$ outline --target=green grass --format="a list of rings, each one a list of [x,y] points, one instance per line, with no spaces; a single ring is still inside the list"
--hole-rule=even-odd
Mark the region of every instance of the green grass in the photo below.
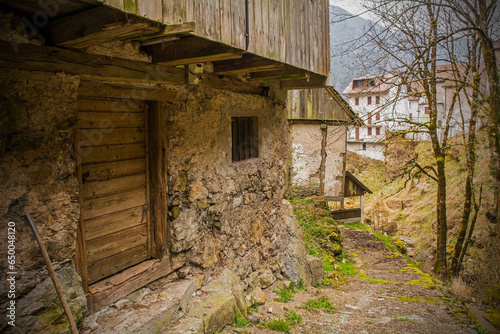
[[[256,305],[254,306],[247,307],[247,312],[250,313],[258,313],[258,309]]]
[[[334,305],[325,297],[322,297],[314,301],[313,299],[309,300],[304,304],[303,308],[312,311],[316,309],[323,309],[327,311],[331,311],[336,309]]]
[[[395,253],[400,253],[398,249],[394,244],[392,238],[381,233],[374,232],[373,235],[385,245],[388,250]]]
[[[358,276],[358,278],[363,280],[366,281],[379,284],[389,284],[393,283],[392,281],[384,279],[376,279],[368,277],[368,275],[363,271],[359,271],[357,278]]]
[[[322,260],[326,271],[333,271],[332,261],[333,257],[342,254],[342,248],[341,244],[342,238],[340,230],[335,222],[331,217],[331,212],[320,206],[312,199],[294,199],[289,201],[293,204],[294,212],[304,233],[304,242],[307,253]]]
[[[290,331],[294,326],[302,321],[302,316],[294,311],[295,310],[291,310],[286,313],[284,319],[279,318],[268,322],[262,322],[261,326],[275,331],[286,332]]]
[[[361,222],[356,222],[354,223],[347,223],[343,224],[344,226],[355,229],[359,230],[370,231],[371,231],[371,227],[368,225]]]
[[[354,265],[351,259],[346,256],[343,257],[342,260],[337,263],[338,269],[336,270],[344,275],[354,275],[358,272],[358,268]]]
[[[269,329],[276,331],[284,332],[288,332],[292,327],[287,322],[287,321],[280,318],[267,322],[262,323],[262,326]]]
[[[397,320],[401,321],[410,322],[414,323],[415,322],[414,320],[407,317],[398,317]]]
[[[302,322],[302,316],[294,311],[295,310],[290,310],[286,315],[285,313],[285,319],[286,321],[290,326],[294,326],[299,323]]]
[[[234,320],[232,325],[233,327],[242,328],[246,328],[252,326],[252,324],[250,320],[249,320],[237,309],[235,313],[235,315]]]
[[[304,281],[301,279],[298,284],[296,284],[292,281],[289,285],[289,286],[282,289],[272,291],[278,295],[278,297],[275,301],[282,302],[287,302],[293,300],[293,297],[297,292],[302,291],[305,289]]]

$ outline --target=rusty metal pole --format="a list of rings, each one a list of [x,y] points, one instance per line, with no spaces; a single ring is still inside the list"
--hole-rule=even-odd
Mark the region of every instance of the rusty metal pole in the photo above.
[[[54,270],[47,252],[34,222],[29,214],[27,214],[26,217],[35,236],[35,238],[40,248],[41,252],[46,264],[48,271],[53,283],[58,296],[60,300],[64,311],[68,319],[71,331],[72,334],[78,334],[79,332],[75,322],[73,316],[65,299],[62,292],[62,289],[59,283]]]

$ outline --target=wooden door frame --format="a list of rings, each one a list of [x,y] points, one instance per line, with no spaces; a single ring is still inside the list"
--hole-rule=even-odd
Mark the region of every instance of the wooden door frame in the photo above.
[[[145,100],[140,99],[148,106],[145,111],[145,122],[144,127],[145,131],[146,171],[146,197],[148,209],[148,255],[156,259],[160,259],[164,256],[167,231],[167,148],[167,134],[166,129],[167,117],[166,112],[163,112],[159,101]],[[81,214],[77,227],[75,264],[76,268],[82,279],[82,287],[87,295],[92,292],[89,290],[85,238],[85,230]],[[75,128],[75,138],[74,147],[76,154],[77,170],[79,186],[79,202],[81,211],[83,202],[81,161],[78,157],[78,143],[81,137],[78,124]],[[100,99],[107,98],[115,99],[119,96],[105,96],[97,95],[89,96],[85,95],[78,95],[78,98]],[[124,271],[140,266],[142,262]],[[122,92],[121,99],[125,96]],[[78,118],[78,108],[76,112]]]

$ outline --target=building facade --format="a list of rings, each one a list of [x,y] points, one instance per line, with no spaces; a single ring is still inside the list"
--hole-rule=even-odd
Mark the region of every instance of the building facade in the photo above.
[[[211,2],[143,0],[129,1],[55,1],[51,7],[40,1],[0,1],[3,24],[0,30],[0,104],[1,108],[0,177],[0,229],[16,224],[16,328],[2,322],[0,332],[65,332],[69,331],[38,249],[23,217],[30,213],[39,230],[78,325],[83,323],[85,316],[111,304],[130,293],[168,275],[192,278],[199,289],[225,268],[236,274],[247,294],[252,273],[264,269],[291,280],[308,279],[308,269],[304,267],[305,252],[297,225],[284,198],[287,163],[290,142],[286,104],[288,90],[325,86],[329,72],[328,2],[323,0],[292,5],[288,2],[253,2],[245,7],[245,1]],[[11,302],[6,285],[0,285],[0,303],[3,313]],[[6,238],[1,239],[0,256],[7,258]],[[9,271],[1,269],[0,278],[5,282]],[[311,38],[296,39],[299,30]]]

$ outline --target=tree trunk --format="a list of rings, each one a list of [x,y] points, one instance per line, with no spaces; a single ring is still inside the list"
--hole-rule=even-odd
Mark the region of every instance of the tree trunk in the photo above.
[[[496,180],[496,193],[495,202],[497,218],[498,223],[500,220],[500,196],[498,195],[500,190],[500,103],[500,88],[499,77],[496,62],[496,57],[493,45],[493,42],[487,33],[488,31],[488,19],[489,15],[486,2],[485,0],[478,0],[480,23],[479,21],[480,29],[478,33],[481,43],[483,54],[484,63],[489,83],[490,112],[489,115],[490,122],[489,135],[491,151],[491,156],[490,167]],[[500,239],[500,230],[498,235]]]

